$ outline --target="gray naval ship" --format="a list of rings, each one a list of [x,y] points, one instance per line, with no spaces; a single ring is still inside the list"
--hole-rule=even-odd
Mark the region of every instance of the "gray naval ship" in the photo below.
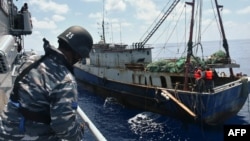
[[[3,109],[7,103],[9,98],[10,93],[16,77],[20,72],[19,68],[26,60],[29,56],[34,54],[36,52],[32,51],[24,51],[24,36],[32,34],[32,30],[33,28],[32,24],[31,15],[27,8],[27,3],[24,3],[23,7],[19,11],[17,7],[13,2],[13,0],[0,0],[0,9],[1,7],[0,14],[0,114],[2,113]],[[96,140],[100,140],[105,141],[106,139],[90,120],[80,107],[78,106],[77,111],[79,115],[86,123],[86,124]]]
[[[1,0],[0,7],[1,8],[0,13],[0,69],[0,107],[0,113],[6,103],[14,81],[17,74],[18,68],[20,65],[31,52],[24,52],[23,49],[23,43],[24,35],[28,35],[32,34],[32,26],[31,15],[29,11],[23,7],[19,12],[18,9],[14,4],[12,0]]]

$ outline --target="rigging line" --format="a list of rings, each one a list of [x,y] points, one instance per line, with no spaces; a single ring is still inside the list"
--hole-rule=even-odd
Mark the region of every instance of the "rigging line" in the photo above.
[[[203,0],[201,0],[200,3],[200,15],[199,28],[199,38],[198,36],[199,40],[198,38],[199,42],[201,42],[201,31],[202,27],[201,29],[202,23],[202,19],[203,13],[202,15],[203,4]]]
[[[160,50],[156,51],[155,50],[156,56],[154,56],[153,60],[158,59],[156,58],[160,59],[158,58],[162,59],[158,56],[160,56],[160,54],[165,53],[166,50],[169,54],[169,52],[172,53],[176,53],[176,51],[173,51],[169,49],[166,47],[161,47]],[[177,56],[173,57],[174,58]],[[175,47],[175,46],[174,45],[174,47]]]
[[[196,33],[196,39],[195,37],[196,41],[195,40],[196,44],[193,45],[193,49],[196,45],[197,46],[196,49],[196,56],[198,52],[198,48],[199,50],[198,45],[201,45],[201,24],[202,26],[201,22],[202,24],[202,10],[203,6],[202,8],[203,5],[202,0],[200,2],[199,0],[196,6],[197,8],[195,9],[197,9],[196,13],[196,17],[198,17],[197,21],[198,21],[196,25],[196,31],[197,35]],[[202,59],[204,59],[203,49],[202,46],[199,46],[201,47]],[[197,16],[198,15],[200,16]]]
[[[169,22],[169,24],[164,28],[166,29],[162,30],[162,33],[152,42],[154,43],[158,41],[161,36],[162,38],[162,36],[166,31],[167,33],[167,29],[169,32],[170,28],[169,28],[171,24],[171,22]],[[180,19],[183,12],[184,11],[182,11],[179,17],[178,19],[177,17],[178,21],[177,19],[176,24],[173,29],[171,33],[170,33],[168,38],[163,46],[165,47],[169,40],[170,40],[171,36],[172,34],[173,36],[173,32],[174,32],[178,22]],[[175,21],[174,17],[173,20],[174,21]]]
[[[219,43],[219,49],[223,48],[221,47],[222,41],[222,32],[221,32],[218,20],[217,15],[215,10],[215,6],[214,5],[213,0],[211,0],[211,5],[213,10],[214,16],[214,18],[216,22],[218,30],[220,34],[219,34],[221,39]],[[209,26],[211,26],[214,21],[212,19],[211,21],[204,30],[203,33],[207,30]]]
[[[172,37],[173,33],[177,27],[178,23],[180,20],[182,16],[183,12],[185,8],[183,6],[183,8],[178,18],[177,19],[176,24],[175,24],[173,29],[171,33],[170,33],[168,38],[165,43],[165,47],[166,45],[170,39]]]
[[[176,53],[176,52],[169,50],[167,48],[167,44],[171,37],[172,37],[173,33],[175,30],[178,24],[178,23],[180,20],[184,11],[185,7],[184,6],[179,16],[176,21],[176,24],[175,24],[173,29],[169,35],[169,36],[163,46],[162,49],[167,49],[169,51],[174,52],[172,53]],[[165,34],[166,30],[163,30],[163,31],[153,43],[158,42],[156,41],[160,39],[159,38],[163,35],[164,32]],[[165,29],[168,29],[166,28],[170,26],[170,24],[169,24]],[[163,52],[158,52],[160,53],[158,55],[161,53]]]
[[[162,16],[162,13],[166,13],[164,11],[167,7],[170,2],[170,0],[164,7],[158,15],[154,20],[147,30],[146,31],[142,36],[140,39],[141,42],[150,31],[150,29],[154,26],[157,21],[158,23],[158,19]]]
[[[187,33],[187,30],[190,29],[186,27],[188,27],[187,24],[188,26],[187,19],[187,10],[186,5],[187,5],[185,2],[185,43],[187,43],[187,35],[186,37]],[[183,52],[182,56],[187,56],[184,54],[186,54],[188,47],[189,46],[185,45],[185,48]]]
[[[195,18],[194,18],[195,29],[196,31],[194,33],[196,33],[196,35],[195,36],[197,36],[198,31],[197,30],[198,30],[198,27],[197,27],[199,24],[195,24],[195,23],[197,23],[197,20],[198,18],[197,18],[198,16],[197,15],[199,14],[198,10],[197,10],[199,8],[199,4],[198,3],[199,3],[199,1],[198,2],[196,2],[197,4],[195,5],[197,7],[195,8]],[[196,40],[197,39],[197,37],[196,38],[192,38]],[[197,42],[197,41],[193,41],[193,42]],[[193,35],[194,36],[194,35]]]
[[[187,41],[186,34],[187,36],[187,12],[186,3],[185,5],[185,29],[184,33],[185,31],[184,40],[185,44]],[[182,56],[185,54],[183,53],[187,51],[187,46],[185,46],[185,48],[183,52]]]
[[[171,28],[169,28],[171,24],[171,22],[169,22],[166,26],[164,30],[162,30],[161,34],[152,42],[153,44],[157,42],[160,38],[161,37],[162,37],[164,33],[168,32]],[[158,19],[158,18],[157,17],[157,19]],[[155,22],[154,21],[154,23],[155,23]],[[159,30],[158,29],[158,31],[159,31]]]
[[[169,25],[167,25],[165,29],[161,31],[163,32],[152,42],[153,44],[159,40],[159,39],[163,34],[163,33],[168,32],[166,31],[170,29],[171,28],[167,28],[170,27],[170,22]],[[165,30],[166,28],[167,30]]]
[[[185,44],[187,41],[187,35],[186,37],[187,33],[187,9],[186,4],[184,4],[185,14],[184,18],[185,16],[184,20],[185,18],[184,23],[185,23],[184,26],[185,24],[184,28],[184,30],[185,28],[183,37],[184,39],[183,40],[185,41],[183,42],[185,45],[184,44],[185,47],[182,53],[181,57],[186,56],[185,53],[186,55],[187,48],[186,44]]]
[[[197,9],[197,15],[199,14],[198,18],[199,16],[199,18],[197,30],[198,30],[197,33],[196,37],[197,35],[197,42],[196,40],[197,44],[194,45],[194,47],[197,46],[196,51],[196,55],[197,53],[199,48],[198,47],[199,44],[201,48],[202,58],[203,60],[204,58],[203,49],[201,43],[201,33],[202,19],[202,13],[203,5],[203,1],[202,0],[198,2],[200,3],[198,5],[197,3],[197,8],[198,10],[199,8],[199,13]]]
[[[173,53],[179,54],[179,51],[178,52],[178,53],[175,52],[177,51],[173,51],[169,49],[166,47],[161,47],[160,50],[159,49],[156,53],[158,54],[152,59],[155,59],[159,57],[160,55],[160,54],[165,53],[166,50],[168,53]],[[179,47],[178,46],[181,46],[179,45],[178,44],[177,49],[178,51],[179,49]],[[175,55],[174,59],[176,57]],[[174,45],[174,47],[175,47],[175,46]]]
[[[201,35],[206,32],[211,25],[212,25],[213,21],[214,20],[211,20],[208,25],[203,29],[205,30],[203,30]],[[219,45],[219,49],[221,49],[221,46]],[[219,44],[222,44],[221,41],[221,39]],[[216,18],[216,17],[215,16],[215,18]]]
[[[171,52],[175,53],[177,52],[172,51],[166,48],[168,47],[166,46],[171,37],[172,34],[173,36],[173,33],[175,30],[177,26],[179,21],[180,21],[182,15],[185,8],[184,6],[181,12],[181,13],[177,19],[176,23],[172,31],[169,35],[170,35],[167,40],[164,44],[162,48],[162,50],[165,50],[166,49]],[[162,34],[158,35],[160,36],[153,42],[156,42],[162,35],[164,32],[165,34],[166,30],[163,30]],[[158,55],[162,53],[162,51],[159,51]],[[180,46],[178,49],[179,51]],[[185,33],[184,36],[185,38]]]
[[[208,26],[209,27],[212,25],[213,21],[212,19],[209,23],[210,24],[206,24],[208,25],[203,29],[202,34],[208,30]],[[215,10],[212,0],[211,1],[211,3],[214,15],[214,18],[216,21],[217,17],[217,13],[216,15],[214,8]],[[217,27],[219,27],[218,21],[217,23]]]
[[[165,49],[163,46],[158,52],[158,53],[153,59],[153,60],[157,58],[159,55],[160,57],[160,54],[164,51],[161,51]]]
[[[218,30],[220,33],[221,40],[223,37],[222,36],[222,32],[220,28],[220,27],[217,16],[214,6],[214,2],[213,4],[212,0],[211,1],[211,3],[214,15],[217,25]],[[216,8],[217,8],[217,7],[216,6]]]

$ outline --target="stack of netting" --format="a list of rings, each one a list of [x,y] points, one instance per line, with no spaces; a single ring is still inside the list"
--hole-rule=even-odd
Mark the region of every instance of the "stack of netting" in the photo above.
[[[175,73],[179,73],[184,71],[184,67],[186,59],[187,58],[182,58],[178,59],[167,59],[161,60],[148,64],[146,68],[147,71],[156,72],[164,72]]]
[[[226,58],[226,53],[221,50],[220,50],[216,52],[210,56],[211,57],[206,60],[206,64],[210,64],[223,63],[227,63],[228,61],[227,56]]]

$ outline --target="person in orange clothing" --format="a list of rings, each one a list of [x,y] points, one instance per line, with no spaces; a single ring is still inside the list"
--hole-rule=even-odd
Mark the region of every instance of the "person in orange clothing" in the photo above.
[[[201,68],[199,66],[198,68],[196,67],[195,66],[194,75],[195,80],[197,80],[201,78],[202,72]]]
[[[213,76],[213,71],[208,67],[207,66],[205,73],[205,82],[206,90],[209,92],[214,92],[213,87],[214,87]]]
[[[202,71],[201,67],[197,67],[199,68],[195,67],[194,74],[195,82],[196,86],[195,84],[195,90],[198,92],[202,92],[203,90],[203,82],[204,84],[202,77]]]

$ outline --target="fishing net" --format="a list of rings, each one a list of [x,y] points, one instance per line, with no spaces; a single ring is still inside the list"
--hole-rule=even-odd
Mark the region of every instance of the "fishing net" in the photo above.
[[[226,63],[227,59],[226,54],[224,51],[220,50],[216,52],[210,56],[211,57],[206,60],[206,64],[210,64],[221,63]]]
[[[164,72],[175,73],[179,73],[184,72],[185,68],[186,57],[180,57],[182,58],[174,59],[167,59],[161,60],[154,62],[151,63],[146,66],[146,70],[152,72]],[[206,64],[224,63],[227,59],[226,58],[226,53],[221,50],[219,50],[211,55],[210,58],[204,61],[200,58],[195,56],[192,56],[190,59],[190,63],[189,70],[191,73],[195,66],[200,66],[204,68]]]
[[[146,66],[146,70],[148,71],[155,72],[164,72],[175,73],[179,73],[184,71],[185,59],[186,58],[182,58],[178,59],[167,59],[161,60],[151,63]]]

